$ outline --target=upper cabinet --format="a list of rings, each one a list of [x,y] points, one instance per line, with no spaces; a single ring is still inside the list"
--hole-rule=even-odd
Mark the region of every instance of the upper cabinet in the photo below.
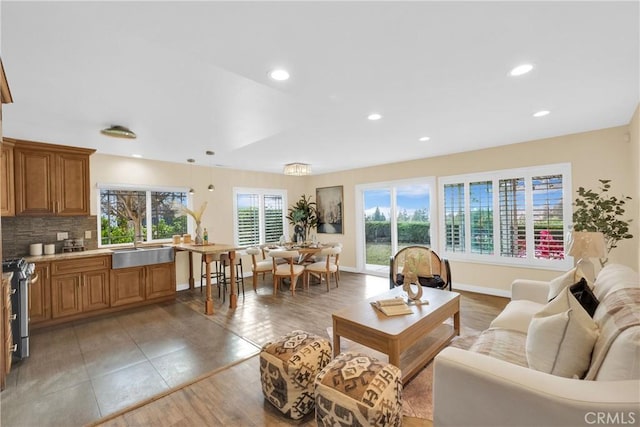
[[[15,198],[15,215],[46,216],[52,215],[67,216],[83,216],[90,215],[90,189],[89,156],[96,150],[4,138],[13,143]]]
[[[3,141],[1,149],[1,158],[0,165],[2,174],[0,178],[0,215],[5,216],[15,216],[14,181],[14,169],[13,144],[7,141]]]

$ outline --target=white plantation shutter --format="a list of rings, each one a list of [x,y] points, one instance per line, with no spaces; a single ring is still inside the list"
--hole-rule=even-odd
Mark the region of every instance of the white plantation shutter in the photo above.
[[[526,239],[525,216],[525,193],[524,178],[514,178],[512,179],[503,179],[499,181],[500,233],[501,255],[509,257],[526,257]]]
[[[481,182],[473,182],[469,184],[470,202],[470,230],[471,252],[483,254],[493,254],[493,187],[491,181],[483,181]]]
[[[283,216],[285,215],[283,205],[283,199],[281,195],[264,195],[264,213],[265,235],[264,243],[278,242],[280,238],[284,233],[283,226]]]
[[[237,216],[238,244],[242,246],[251,246],[259,244],[259,196],[256,194],[238,194],[237,197],[238,206],[243,206],[238,211]]]
[[[284,208],[286,201],[284,191],[278,190],[248,189],[234,189],[235,198],[234,211],[236,220],[235,229],[235,240],[239,246],[253,246],[265,243],[278,242],[285,231],[284,227],[286,214]]]
[[[571,201],[567,196],[571,193],[571,164],[548,165],[440,178],[441,204],[441,214],[440,223],[445,232],[441,242],[444,246],[444,254],[451,259],[492,263],[496,262],[508,265],[531,265],[561,270],[571,266],[571,260],[566,260],[564,254],[564,237],[572,220]]]
[[[561,175],[552,175],[550,176],[532,177],[533,214],[534,234],[535,251],[534,256],[541,259],[564,259],[564,234],[562,225],[563,211],[563,180]]]
[[[449,184],[444,186],[444,204],[445,226],[445,246],[448,251],[455,252],[463,252],[465,249],[465,213],[464,190],[464,184]]]

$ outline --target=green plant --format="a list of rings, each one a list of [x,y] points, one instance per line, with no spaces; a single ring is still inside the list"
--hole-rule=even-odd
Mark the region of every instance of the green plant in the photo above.
[[[600,261],[603,267],[608,260],[608,255],[611,250],[617,247],[618,242],[625,239],[630,239],[633,237],[629,232],[629,224],[632,220],[623,220],[619,218],[625,213],[624,206],[627,200],[631,200],[631,197],[625,196],[620,197],[620,198],[606,194],[611,189],[610,180],[598,179],[601,184],[599,192],[579,187],[577,192],[578,196],[575,201],[574,205],[576,208],[573,213],[573,227],[574,231],[602,232],[605,236],[607,252],[607,257]]]
[[[311,201],[311,196],[305,196],[304,193],[297,202],[289,208],[288,213],[286,217],[291,225],[302,227],[304,233],[302,237],[304,240],[308,234],[309,229],[317,226],[318,221],[316,207],[316,203]]]

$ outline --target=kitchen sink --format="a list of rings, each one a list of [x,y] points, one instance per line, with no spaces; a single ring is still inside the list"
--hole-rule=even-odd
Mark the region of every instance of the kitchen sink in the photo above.
[[[141,246],[139,247],[129,247],[112,249],[112,268],[116,269],[156,264],[165,263],[174,261],[174,251],[173,247],[154,246]]]

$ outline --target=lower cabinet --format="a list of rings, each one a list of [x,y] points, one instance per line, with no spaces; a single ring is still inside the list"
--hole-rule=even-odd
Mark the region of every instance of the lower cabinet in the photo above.
[[[119,306],[145,301],[145,266],[120,269],[115,269],[111,270],[111,306]]]
[[[51,281],[52,317],[56,318],[78,314],[106,308],[109,308],[109,270],[102,270],[78,274],[72,274],[60,276],[53,276]]]
[[[32,282],[29,288],[29,313],[30,323],[34,325],[51,319],[51,292],[50,267],[50,263],[36,263],[35,267],[34,276],[32,276]]]
[[[133,307],[157,300],[170,298],[176,295],[175,263],[168,263],[119,269],[111,269],[111,255],[95,256],[56,260],[36,264],[32,283],[29,294],[30,324],[37,328],[79,319],[127,307]]]
[[[111,306],[120,306],[175,295],[176,291],[175,272],[175,263],[164,263],[151,265],[111,270]]]

